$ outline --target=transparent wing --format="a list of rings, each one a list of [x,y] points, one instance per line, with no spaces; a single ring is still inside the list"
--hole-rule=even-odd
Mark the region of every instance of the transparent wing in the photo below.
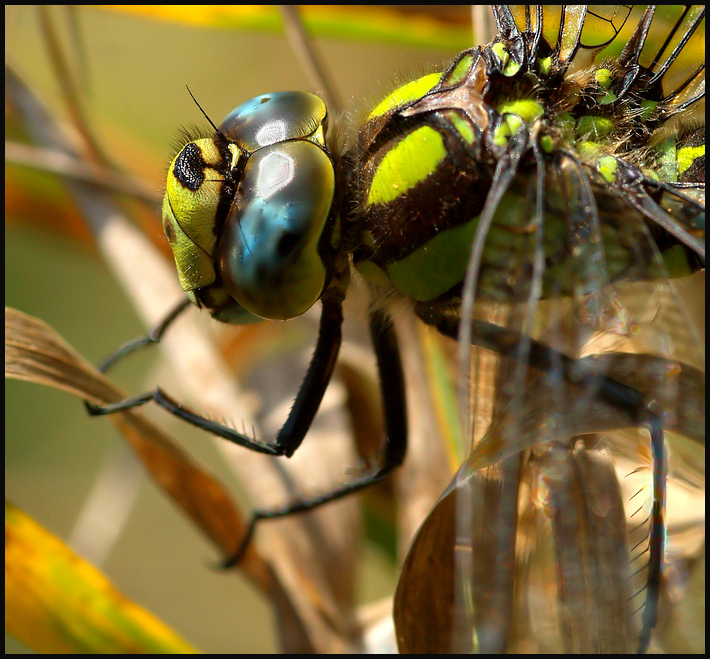
[[[482,217],[489,213],[491,226],[477,234],[462,304],[462,335],[493,350],[461,346],[467,381],[465,403],[473,438],[473,453],[458,475],[456,559],[461,586],[460,629],[475,628],[474,647],[483,651],[527,647],[514,644],[534,637],[539,650],[564,647],[569,651],[629,651],[653,628],[659,575],[654,573],[654,551],[665,558],[665,572],[672,574],[673,557],[687,554],[674,543],[675,517],[664,520],[666,460],[662,445],[704,448],[704,346],[681,291],[694,283],[678,276],[669,247],[689,258],[704,258],[704,170],[687,181],[678,173],[655,186],[629,167],[612,187],[602,183],[596,173],[574,153],[562,151],[549,159],[537,153],[522,161],[512,140],[507,162],[500,163]],[[704,49],[687,65],[690,47],[705,30],[701,9],[682,10],[661,16],[628,8],[570,9],[544,7],[512,12],[517,29],[529,32],[530,57],[552,53],[572,76],[614,46],[629,81],[625,94],[646,90],[659,108],[649,140],[675,130],[678,149],[698,138],[688,132],[689,112],[702,102]],[[701,469],[683,463],[682,476],[671,466],[669,483],[696,481]],[[505,229],[506,221],[516,213],[523,216],[517,232]],[[653,417],[664,429],[652,443]],[[672,531],[668,546],[664,547],[663,523]],[[621,37],[635,46],[621,55]]]

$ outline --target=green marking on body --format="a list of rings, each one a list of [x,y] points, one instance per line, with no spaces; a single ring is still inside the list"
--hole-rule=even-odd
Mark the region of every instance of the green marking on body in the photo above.
[[[578,137],[585,137],[592,141],[601,139],[609,135],[613,132],[615,127],[613,122],[609,117],[595,116],[581,116],[576,123],[576,133]]]
[[[658,101],[646,100],[642,100],[640,104],[641,110],[641,121],[647,121],[650,117],[658,105]]]
[[[618,162],[613,156],[603,156],[597,162],[597,169],[604,179],[609,183],[614,183],[616,180],[616,172],[618,168]]]
[[[442,73],[432,73],[399,87],[383,99],[372,111],[368,117],[369,120],[382,116],[395,109],[403,106],[422,97],[438,84],[442,77]]]
[[[705,144],[692,147],[684,147],[678,150],[676,156],[678,168],[678,173],[681,175],[693,164],[696,159],[705,156]]]
[[[605,68],[599,68],[595,73],[595,78],[601,89],[609,89],[611,85],[612,79],[612,75],[610,70]]]
[[[529,124],[544,114],[544,108],[538,101],[531,99],[521,99],[514,101],[507,101],[496,106],[496,110],[500,115],[509,114],[513,114],[519,116]]]
[[[447,118],[449,119],[456,130],[461,136],[467,144],[472,145],[475,140],[475,133],[470,122],[459,115],[457,112],[452,111],[447,113]]]
[[[554,149],[554,142],[553,138],[549,135],[542,135],[539,140],[540,146],[542,150],[546,153],[552,153]]]
[[[454,85],[458,84],[465,79],[473,63],[473,55],[466,55],[459,61],[449,75],[446,81],[446,85]]]
[[[428,126],[422,126],[406,136],[383,157],[372,180],[367,200],[367,204],[385,204],[405,193],[432,174],[436,167],[448,155],[443,139],[437,131]]]
[[[676,182],[678,174],[678,165],[676,149],[676,139],[673,137],[669,137],[657,144],[656,151],[658,155],[657,160],[658,165],[657,172],[661,180],[667,182]]]
[[[388,275],[395,287],[404,294],[420,301],[428,301],[440,296],[464,278],[472,244],[479,218],[477,217],[467,223],[441,232],[401,260],[387,266]]]
[[[575,144],[575,147],[579,155],[586,158],[590,157],[594,157],[598,155],[602,149],[602,147],[598,142],[586,141],[580,141]]]

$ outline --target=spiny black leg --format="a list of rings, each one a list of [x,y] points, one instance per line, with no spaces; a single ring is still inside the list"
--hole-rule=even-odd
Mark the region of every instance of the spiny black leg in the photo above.
[[[222,564],[225,569],[239,562],[252,537],[256,525],[260,520],[278,518],[310,510],[358,491],[387,477],[392,470],[401,464],[406,454],[407,442],[406,403],[403,371],[395,333],[390,319],[380,310],[372,310],[370,314],[370,329],[377,360],[383,404],[385,425],[385,435],[379,467],[376,472],[356,479],[327,493],[292,503],[279,508],[254,511],[247,533],[239,549],[233,556]]]
[[[100,364],[98,368],[102,373],[106,373],[113,364],[139,349],[150,344],[158,343],[171,324],[176,320],[183,311],[189,307],[191,303],[189,299],[185,298],[169,312],[163,320],[158,324],[145,336],[129,341],[120,347]]]
[[[181,313],[190,306],[190,300],[186,298],[182,300],[147,334],[127,342],[104,359],[98,367],[99,371],[105,373],[117,362],[146,346],[158,343],[170,326]],[[110,414],[142,405],[152,399],[152,395],[144,394],[128,400],[113,405],[93,405],[84,401],[84,406],[91,416],[101,416],[105,414]]]
[[[384,469],[390,470],[402,463],[406,455],[408,434],[407,425],[407,410],[403,368],[395,332],[390,318],[383,311],[374,309],[370,315],[370,329],[377,360],[383,406],[385,427],[385,437],[380,472]]]
[[[600,397],[607,402],[627,412],[631,418],[640,423],[645,418],[647,411],[647,401],[637,389],[619,382],[605,375],[591,372],[584,368],[585,361],[572,358],[529,337],[524,337],[529,347],[527,354],[527,362],[539,371],[548,372],[557,366],[562,366],[562,374],[566,381],[577,385],[582,377],[591,378],[590,385],[596,387]],[[505,357],[516,358],[518,354],[518,346],[523,339],[521,334],[486,321],[472,320],[472,343],[495,352]],[[417,306],[415,312],[421,320],[437,328],[444,335],[456,339],[458,335],[459,319],[453,314],[437,313],[427,306]]]
[[[642,618],[642,625],[638,653],[643,655],[647,651],[650,643],[652,630],[656,626],[660,593],[660,588],[665,541],[665,522],[664,518],[665,504],[666,461],[665,454],[664,437],[660,417],[652,411],[649,415],[649,429],[653,454],[653,506],[651,518],[651,531],[649,541],[649,557],[648,572],[646,582],[646,597]]]
[[[322,298],[322,310],[318,336],[315,351],[288,417],[274,440],[277,455],[292,456],[301,444],[320,406],[323,396],[332,376],[342,340],[342,303],[344,295],[340,288],[329,288]]]
[[[105,373],[117,362],[123,359],[139,349],[159,342],[169,327],[190,304],[190,300],[186,297],[168,313],[164,319],[151,330],[148,334],[129,341],[121,346],[104,360],[98,367],[99,372]],[[93,405],[85,401],[84,404],[89,414],[95,416],[111,413],[138,406],[152,399],[152,395],[144,395],[117,404],[125,403],[125,407],[120,407],[105,412],[113,406],[101,406]]]
[[[333,372],[341,342],[342,309],[343,289],[332,287],[323,295],[320,328],[315,352],[288,418],[272,443],[263,443],[228,427],[194,413],[173,399],[158,387],[153,391],[125,401],[103,406],[90,406],[89,413],[96,416],[116,413],[153,401],[175,416],[197,427],[236,444],[255,451],[277,456],[291,456],[302,442],[317,412]]]

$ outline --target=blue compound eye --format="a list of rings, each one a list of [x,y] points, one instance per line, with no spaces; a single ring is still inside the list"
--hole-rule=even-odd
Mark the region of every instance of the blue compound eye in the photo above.
[[[221,231],[216,252],[219,272],[230,295],[247,310],[260,317],[271,319],[288,319],[304,313],[317,301],[327,280],[327,272],[318,248],[330,212],[334,191],[334,175],[331,160],[321,148],[310,142],[302,140],[276,144],[259,150],[248,161],[236,200]]]
[[[285,140],[306,139],[316,142],[325,147],[324,136],[326,113],[325,105],[319,97],[303,92],[281,92],[258,96],[242,104],[233,110],[221,124],[220,129],[228,138],[233,139],[250,152]]]

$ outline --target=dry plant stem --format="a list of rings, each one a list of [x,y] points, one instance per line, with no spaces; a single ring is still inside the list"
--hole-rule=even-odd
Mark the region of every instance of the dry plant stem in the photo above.
[[[22,143],[5,140],[5,156],[6,162],[32,168],[40,171],[53,173],[63,177],[67,177],[104,187],[109,191],[121,192],[156,205],[161,201],[155,189],[143,180],[115,170],[96,165],[88,165],[86,161],[74,158],[63,151],[33,147]]]
[[[358,526],[351,521],[354,503],[343,501],[308,515],[261,525],[257,544],[272,561],[280,586],[274,599],[284,648],[288,651],[348,651],[353,634],[357,638],[351,602],[337,602],[337,583],[352,578],[344,573],[342,561],[334,573],[324,574],[323,558],[305,547],[303,520],[307,518],[311,525],[318,520],[319,535],[330,539],[326,546],[346,546],[354,552],[356,543],[339,535],[355,533]],[[91,184],[66,179],[65,184],[73,196],[93,234],[107,264],[120,282],[147,327],[155,325],[182,296],[173,267],[124,216],[107,193]],[[241,404],[238,386],[218,353],[197,314],[188,313],[171,328],[159,345],[169,360],[184,391],[174,393],[187,396],[191,405],[211,418],[231,420],[248,428],[255,427],[246,408]],[[269,507],[287,500],[292,494],[287,486],[307,480],[307,471],[283,477],[288,470],[268,457],[231,445],[219,438],[216,443],[247,490],[255,507]],[[42,147],[63,152],[70,157],[81,160],[80,153],[96,153],[81,143],[80,133],[63,130],[10,71],[6,76],[6,85],[30,133]],[[304,466],[316,470],[321,464],[312,462]],[[352,512],[334,515],[339,510]]]
[[[244,522],[231,502],[231,497],[217,481],[197,465],[159,428],[147,419],[143,410],[132,409],[110,417],[156,482],[219,549],[226,556],[233,552],[244,529]],[[94,403],[114,402],[125,398],[126,394],[82,358],[45,323],[15,310],[5,308],[5,366],[6,376],[60,389]],[[268,595],[273,591],[275,584],[269,565],[254,551],[250,551],[242,567],[246,575]]]

